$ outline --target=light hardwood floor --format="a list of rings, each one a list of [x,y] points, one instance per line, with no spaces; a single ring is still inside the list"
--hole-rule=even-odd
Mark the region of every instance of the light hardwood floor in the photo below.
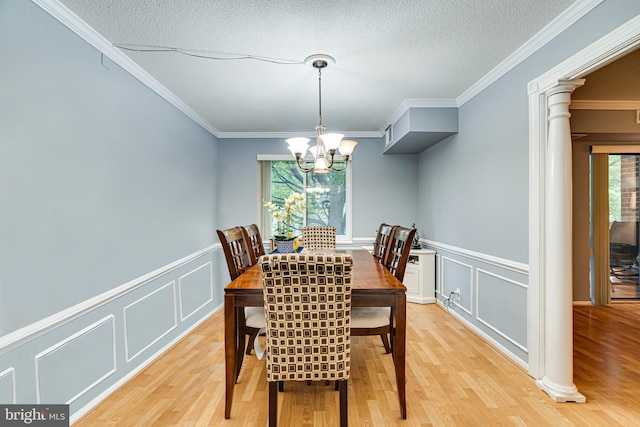
[[[379,337],[352,337],[352,369],[349,384],[349,422],[351,426],[619,426],[640,425],[640,304],[626,303],[605,307],[575,306],[574,311],[575,383],[587,399],[587,403],[555,403],[539,389],[525,371],[489,345],[439,306],[408,304],[407,381],[407,420],[400,420],[391,355],[385,355]],[[223,316],[218,312],[74,425],[78,427],[99,426],[267,426],[267,386],[263,362],[247,355],[236,388],[231,420],[224,420],[224,369]],[[284,392],[279,394],[279,426],[336,426],[338,419],[338,393],[323,384],[286,383]]]

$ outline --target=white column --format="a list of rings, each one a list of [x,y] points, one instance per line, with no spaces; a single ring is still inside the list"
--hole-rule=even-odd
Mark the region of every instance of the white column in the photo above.
[[[585,397],[579,393],[573,382],[573,363],[572,260],[572,155],[569,106],[573,90],[583,84],[585,80],[561,81],[547,93],[549,111],[548,140],[546,164],[546,201],[547,205],[545,223],[547,250],[545,254],[546,273],[544,278],[546,282],[544,300],[544,377],[537,382],[538,387],[548,393],[552,399],[558,402],[586,402]]]

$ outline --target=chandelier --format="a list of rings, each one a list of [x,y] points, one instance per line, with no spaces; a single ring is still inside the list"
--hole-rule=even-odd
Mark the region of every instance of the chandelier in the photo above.
[[[338,171],[345,170],[350,157],[357,143],[356,141],[342,139],[344,135],[337,133],[324,133],[325,127],[322,122],[322,108],[321,77],[322,69],[327,67],[329,62],[336,63],[333,57],[326,55],[312,55],[305,59],[305,64],[310,65],[318,70],[319,106],[319,120],[316,129],[317,138],[315,146],[309,148],[309,143],[310,139],[305,137],[296,137],[287,139],[288,148],[295,157],[300,170],[306,173],[312,171],[319,174],[328,173],[330,169]],[[342,157],[342,161],[333,160],[337,149]],[[304,160],[307,150],[311,153],[313,160]],[[337,166],[340,163],[344,163],[342,167]]]

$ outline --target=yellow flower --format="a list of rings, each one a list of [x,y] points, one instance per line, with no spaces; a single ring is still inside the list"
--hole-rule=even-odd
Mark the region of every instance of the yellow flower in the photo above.
[[[269,211],[273,215],[273,219],[278,223],[278,234],[287,233],[291,231],[291,219],[294,213],[305,211],[306,207],[305,195],[302,193],[291,193],[285,200],[283,206],[280,207],[273,203],[268,201],[264,201],[264,205]],[[281,226],[283,224],[286,228],[283,230]]]

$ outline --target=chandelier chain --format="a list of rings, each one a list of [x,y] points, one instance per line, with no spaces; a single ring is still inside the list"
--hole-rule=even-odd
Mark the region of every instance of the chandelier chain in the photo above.
[[[319,94],[319,127],[321,131],[323,126],[322,121],[322,101],[321,80],[321,74],[322,68],[318,68],[318,72],[319,76],[318,80]]]

